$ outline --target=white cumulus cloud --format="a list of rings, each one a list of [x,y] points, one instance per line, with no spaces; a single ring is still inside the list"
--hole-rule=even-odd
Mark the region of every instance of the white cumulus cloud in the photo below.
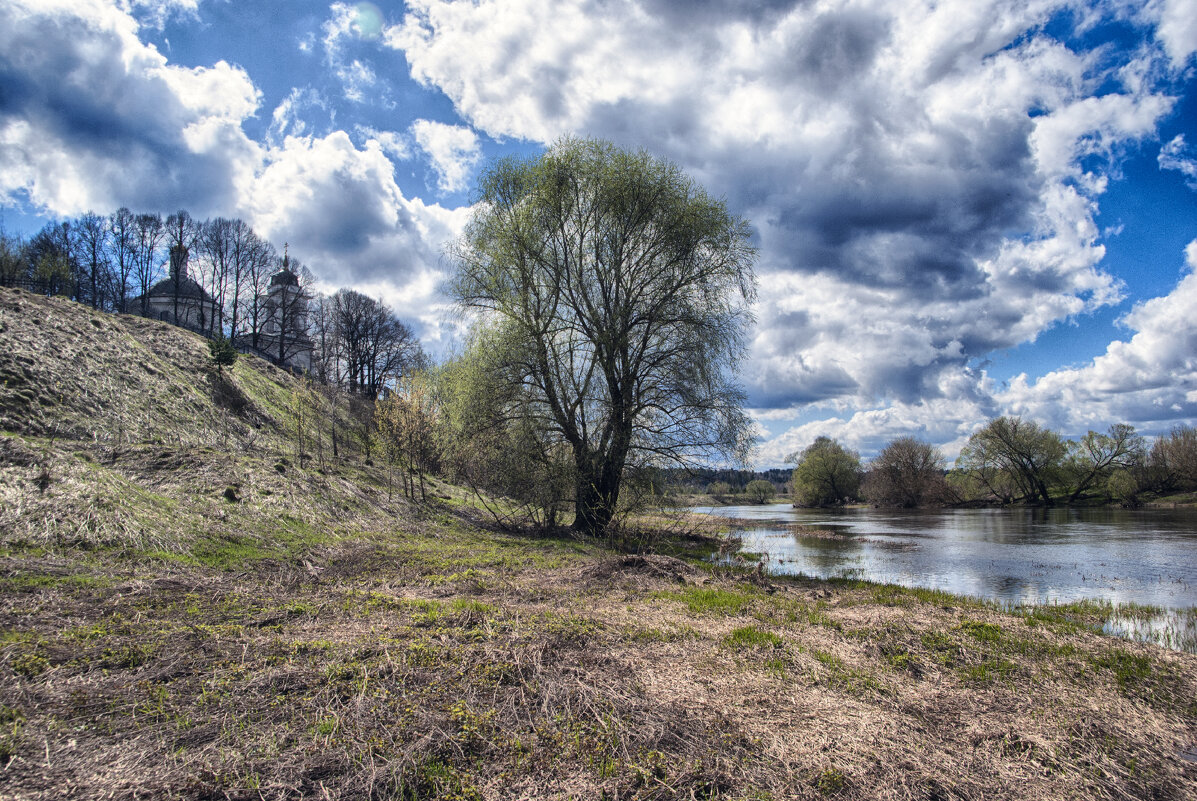
[[[410,131],[420,149],[426,153],[437,176],[437,187],[442,192],[448,193],[461,191],[466,188],[481,154],[477,135],[469,128],[420,118],[411,125]]]

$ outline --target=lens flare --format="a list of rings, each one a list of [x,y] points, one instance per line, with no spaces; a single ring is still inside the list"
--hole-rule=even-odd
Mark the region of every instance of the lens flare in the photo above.
[[[382,32],[384,21],[383,13],[374,3],[366,2],[358,2],[355,7],[356,12],[353,24],[359,36],[363,38],[374,38],[379,36]]]

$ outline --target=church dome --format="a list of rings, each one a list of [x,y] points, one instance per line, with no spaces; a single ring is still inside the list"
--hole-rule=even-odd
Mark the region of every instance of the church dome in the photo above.
[[[272,287],[277,286],[298,286],[299,283],[298,278],[288,267],[285,267],[273,275],[270,282]]]

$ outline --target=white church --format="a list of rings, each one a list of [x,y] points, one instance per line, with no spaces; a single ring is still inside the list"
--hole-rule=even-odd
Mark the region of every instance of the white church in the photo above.
[[[234,343],[239,350],[257,355],[285,368],[303,372],[310,371],[312,364],[312,342],[308,334],[308,296],[297,276],[290,268],[290,258],[285,253],[281,269],[272,276],[264,305],[265,319],[255,347],[251,337],[244,335],[234,337]],[[170,273],[168,277],[154,284],[144,298],[138,297],[132,302],[133,308],[144,308],[145,316],[167,322],[199,332],[206,332],[219,317],[217,303],[188,272],[189,251],[186,247],[175,245],[170,252]]]

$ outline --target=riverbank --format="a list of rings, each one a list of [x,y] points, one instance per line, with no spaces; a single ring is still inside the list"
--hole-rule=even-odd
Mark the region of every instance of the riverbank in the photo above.
[[[711,564],[713,523],[665,518],[626,530],[620,545],[655,552],[630,556],[601,543],[494,528],[459,488],[431,479],[426,503],[406,502],[393,470],[371,458],[370,439],[351,436],[370,417],[347,396],[314,395],[293,377],[249,356],[215,374],[203,339],[167,325],[0,289],[5,345],[0,365],[0,799],[278,799],[441,798],[842,799],[1187,798],[1197,789],[1197,766],[1184,756],[1197,746],[1197,657],[1101,636],[1077,608],[1023,616],[945,594],[850,582],[774,579]]]
[[[370,796],[488,798],[615,797],[624,798],[1185,798],[1197,790],[1197,764],[1182,756],[1197,747],[1197,658],[1094,634],[1075,609],[1020,616],[947,594],[860,583],[769,579],[703,562],[713,545],[699,536],[662,543],[657,555],[622,555],[586,541],[488,529],[456,499],[423,508],[391,504],[392,525],[361,517],[336,530],[301,524],[302,508],[276,510],[275,549],[265,554],[243,535],[176,552],[7,546],[0,558],[0,662],[8,673],[0,692],[0,793],[8,797],[355,798]]]

